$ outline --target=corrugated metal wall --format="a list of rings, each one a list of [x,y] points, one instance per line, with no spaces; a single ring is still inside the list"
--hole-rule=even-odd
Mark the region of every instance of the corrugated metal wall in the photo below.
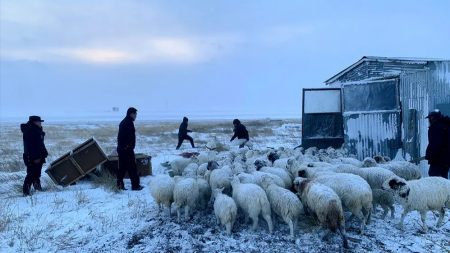
[[[396,153],[401,146],[401,140],[400,136],[401,122],[399,110],[390,112],[386,111],[387,112],[370,112],[354,114],[344,114],[344,120],[345,146],[349,151],[351,153],[357,155],[357,158],[361,160],[367,157],[371,157],[375,155],[383,155],[391,157],[395,157]]]
[[[403,73],[400,77],[400,99],[402,103],[403,119],[404,125],[403,130],[404,154],[406,158],[416,158],[425,155],[426,148],[428,144],[428,122],[425,118],[429,111],[433,110],[442,104],[450,104],[450,62],[433,62],[428,65],[428,70],[413,72],[415,73]],[[426,161],[421,163],[422,172],[426,175],[428,168]],[[416,128],[411,126],[414,122],[410,117],[417,117]],[[416,116],[411,116],[415,113],[407,113],[416,111]]]

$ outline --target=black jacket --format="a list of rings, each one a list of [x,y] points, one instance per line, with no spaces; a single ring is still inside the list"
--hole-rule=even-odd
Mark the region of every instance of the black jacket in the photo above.
[[[249,138],[249,134],[246,128],[243,124],[239,124],[237,125],[236,125],[233,131],[234,131],[234,134],[230,141],[232,141],[237,137],[239,139],[246,139],[248,142]]]
[[[28,123],[20,125],[23,136],[24,154],[24,158],[28,161],[36,160],[38,159],[42,159],[41,163],[45,163],[45,159],[48,155],[48,153],[44,143],[44,139],[45,133],[40,127],[36,125],[32,122],[28,122]]]
[[[179,129],[178,134],[179,137],[183,137],[186,136],[188,132],[192,132],[192,131],[187,129],[188,125],[188,122],[187,121],[183,121],[180,125]]]
[[[430,165],[433,165],[446,167],[450,167],[450,118],[446,117],[442,117],[435,122],[430,125],[428,132],[428,144],[425,157]]]
[[[121,122],[119,126],[118,139],[117,137],[118,144],[117,149],[118,153],[125,151],[133,151],[135,147],[136,140],[135,129],[133,120],[130,116],[126,116]]]

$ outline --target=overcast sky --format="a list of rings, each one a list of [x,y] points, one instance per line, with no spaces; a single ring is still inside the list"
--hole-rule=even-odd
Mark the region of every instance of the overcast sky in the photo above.
[[[301,117],[301,89],[309,87],[324,87],[323,81],[366,55],[416,57],[450,58],[450,1],[355,1],[138,1],[110,0],[52,1],[32,0],[28,1],[0,0],[0,119],[25,118],[31,114],[37,114],[48,119],[64,117],[79,118],[88,117],[115,117],[111,107],[120,107],[120,117],[129,105],[138,108],[141,118],[148,119],[180,117],[186,115],[192,118],[207,117]]]

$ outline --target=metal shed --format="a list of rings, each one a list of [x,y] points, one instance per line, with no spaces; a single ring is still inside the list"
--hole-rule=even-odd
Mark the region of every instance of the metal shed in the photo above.
[[[326,145],[337,147],[341,144],[360,159],[368,156],[383,155],[393,158],[399,154],[406,159],[416,158],[424,155],[428,141],[427,137],[428,123],[425,118],[429,111],[438,108],[446,115],[450,115],[450,61],[438,59],[378,57],[366,56],[325,81],[327,88],[321,89],[303,89],[303,124],[302,143],[304,147],[317,146],[323,149]],[[324,117],[334,118],[325,124],[311,123],[315,118],[319,120]],[[334,102],[334,107],[320,105],[320,104]],[[335,90],[335,97],[329,97],[330,90]],[[339,107],[335,100],[339,100]],[[333,128],[328,124],[334,124]]]

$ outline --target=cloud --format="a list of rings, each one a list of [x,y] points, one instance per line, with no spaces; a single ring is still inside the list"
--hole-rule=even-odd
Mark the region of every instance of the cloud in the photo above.
[[[204,62],[208,61],[232,49],[234,44],[240,41],[232,36],[213,36],[181,37],[157,37],[145,36],[143,37],[136,37],[116,39],[97,39],[83,46],[69,47],[61,47],[3,48],[0,53],[0,58],[6,60],[28,60],[44,62],[76,62],[92,64],[116,64],[139,63],[169,63],[192,64]]]

